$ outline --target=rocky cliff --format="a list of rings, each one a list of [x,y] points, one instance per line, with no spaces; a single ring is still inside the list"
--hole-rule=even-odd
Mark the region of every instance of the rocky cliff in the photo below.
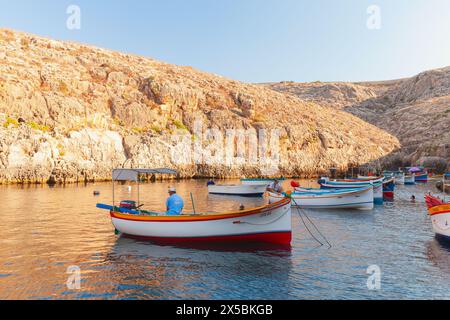
[[[195,122],[202,120],[203,126],[223,132],[228,129],[243,129],[248,131],[260,129],[279,130],[279,160],[277,164],[278,174],[303,176],[316,174],[333,166],[345,168],[349,165],[361,164],[388,155],[399,147],[398,139],[350,114],[280,93],[261,86],[243,83],[195,70],[190,67],[176,66],[137,56],[110,51],[73,43],[56,41],[9,30],[0,30],[0,183],[29,182],[67,182],[109,180],[112,168],[124,165],[138,167],[173,167],[179,169],[181,177],[205,176],[232,177],[263,175],[260,164],[252,162],[209,163],[205,160],[183,163],[176,161],[178,157],[186,156],[190,149],[173,152],[173,136],[182,136],[195,132]],[[203,139],[193,135],[191,141],[200,141],[207,149],[209,138]],[[250,142],[237,141],[237,148],[242,148]]]
[[[433,167],[439,170],[444,170],[446,166],[450,166],[450,67],[441,69],[428,71],[411,78],[392,81],[357,83],[295,83],[289,82],[266,84],[265,86],[284,93],[319,104],[324,105],[349,112],[397,137],[401,143],[401,148],[383,159],[385,165],[394,167],[403,165],[418,164]]]

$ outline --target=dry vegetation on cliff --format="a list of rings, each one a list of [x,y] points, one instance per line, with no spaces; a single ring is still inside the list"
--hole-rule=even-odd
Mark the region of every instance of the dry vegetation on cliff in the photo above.
[[[8,30],[0,30],[0,143],[0,182],[64,182],[100,180],[108,179],[112,168],[122,165],[126,160],[128,165],[147,167],[177,167],[183,177],[214,175],[225,177],[261,174],[258,165],[238,165],[229,167],[220,164],[209,166],[201,164],[175,165],[169,151],[166,138],[176,132],[192,132],[195,119],[202,119],[206,127],[225,129],[278,128],[281,133],[281,152],[280,175],[308,175],[318,173],[332,166],[344,168],[350,164],[361,164],[387,155],[399,147],[398,141],[387,133],[347,113],[324,107],[256,85],[247,84],[184,67],[167,64],[150,59],[67,42],[56,41]]]

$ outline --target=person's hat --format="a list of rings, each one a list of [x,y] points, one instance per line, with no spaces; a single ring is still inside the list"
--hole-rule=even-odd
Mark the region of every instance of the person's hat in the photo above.
[[[176,188],[174,187],[169,187],[169,192],[176,192]]]

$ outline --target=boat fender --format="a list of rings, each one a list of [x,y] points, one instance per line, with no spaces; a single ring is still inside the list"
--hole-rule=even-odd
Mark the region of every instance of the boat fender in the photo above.
[[[291,185],[293,188],[297,188],[301,186],[300,185],[299,183],[295,181],[291,181]]]

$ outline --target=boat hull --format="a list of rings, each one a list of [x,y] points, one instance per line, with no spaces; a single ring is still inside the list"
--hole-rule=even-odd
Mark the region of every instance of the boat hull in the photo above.
[[[374,209],[373,192],[373,187],[345,192],[340,191],[334,193],[328,192],[313,194],[315,193],[297,193],[291,194],[292,201],[291,206],[310,209],[347,209],[370,210]],[[271,193],[269,193],[270,202],[279,201],[282,195]]]
[[[128,237],[159,242],[176,243],[205,243],[218,242],[267,243],[281,245],[289,245],[292,237],[291,212],[290,199],[285,198],[273,204],[258,208],[234,213],[203,215],[163,216],[141,216],[111,212],[112,223],[119,232]]]
[[[443,204],[445,205],[436,206],[429,209],[429,214],[431,218],[433,229],[436,235],[446,238],[450,239],[450,204]]]
[[[210,194],[227,195],[243,196],[250,197],[254,197],[263,196],[266,190],[266,185],[211,185],[207,187]]]
[[[124,237],[145,241],[148,241],[160,244],[174,245],[183,244],[209,244],[213,243],[218,244],[237,244],[235,243],[256,244],[261,243],[261,244],[284,245],[290,245],[292,238],[292,232],[267,232],[269,233],[249,234],[240,235],[222,236],[198,237],[190,237],[181,239],[177,237],[170,238],[168,237],[156,237],[140,236],[127,234],[123,234]]]
[[[394,176],[395,184],[398,185],[404,185],[405,183],[405,174],[403,173],[396,173]]]
[[[404,184],[407,185],[413,185],[417,182],[415,182],[415,177],[414,175],[412,176],[405,176],[404,179]]]
[[[378,183],[374,184],[370,182],[361,183],[361,182],[354,183],[352,182],[329,182],[325,183],[321,183],[321,188],[324,189],[349,189],[359,188],[371,185],[373,186],[373,201],[375,205],[383,205],[384,202],[383,197],[383,188],[382,183]]]
[[[428,174],[426,173],[418,175],[416,174],[415,178],[415,182],[421,183],[425,183],[428,182]]]

